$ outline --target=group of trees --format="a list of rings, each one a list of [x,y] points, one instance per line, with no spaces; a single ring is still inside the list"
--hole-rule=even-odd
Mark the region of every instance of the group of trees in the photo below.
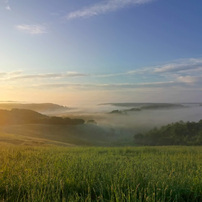
[[[140,133],[134,136],[135,142],[138,145],[202,145],[202,120],[198,121],[200,122],[186,122],[186,123],[182,121],[175,123],[169,124],[160,128],[159,129],[155,128],[144,134]]]

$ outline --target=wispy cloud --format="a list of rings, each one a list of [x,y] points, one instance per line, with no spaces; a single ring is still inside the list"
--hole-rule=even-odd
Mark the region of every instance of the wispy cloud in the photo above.
[[[202,84],[202,76],[179,76],[177,79],[178,81],[183,83],[190,84]]]
[[[46,27],[42,25],[35,25],[21,24],[22,25],[17,25],[16,28],[18,30],[29,34],[36,35],[43,34],[48,32]]]
[[[131,5],[136,6],[134,5],[139,5],[147,3],[152,1],[154,0],[104,0],[106,1],[102,1],[102,3],[98,3],[88,7],[78,10],[71,12],[65,17],[68,19],[81,18],[86,17],[97,16],[95,15],[106,14],[104,13],[115,11]]]
[[[153,66],[119,73],[109,74],[93,74],[78,72],[64,72],[50,73],[32,74],[28,74],[22,71],[8,72],[0,72],[0,80],[2,84],[5,83],[17,84],[21,85],[26,83],[28,87],[29,86],[35,88],[53,89],[58,88],[62,88],[82,90],[88,91],[89,90],[111,90],[118,91],[122,89],[141,89],[145,88],[151,89],[170,88],[181,88],[185,89],[187,88],[196,89],[201,88],[202,82],[202,58],[191,58],[169,63],[159,66]],[[122,79],[117,79],[120,77]],[[72,82],[74,83],[67,83]]]
[[[6,10],[11,11],[11,8],[8,4],[5,8]]]
[[[8,72],[0,72],[0,79],[4,79],[3,80],[10,78],[8,77],[13,77],[21,75],[23,72],[20,70],[16,71]]]
[[[11,6],[10,8],[9,0],[4,0],[5,8],[7,11],[11,11]]]
[[[167,63],[162,65],[146,67],[141,68],[132,70],[125,72],[110,74],[96,75],[96,77],[109,77],[128,76],[134,76],[145,75],[151,76],[151,75],[155,76],[159,75],[164,76],[178,77],[181,75],[188,75],[186,76],[193,75],[202,74],[202,58],[190,58],[182,60],[181,60],[174,62]]]
[[[31,87],[38,88],[50,89],[61,88],[75,89],[82,90],[113,90],[130,89],[149,88],[163,88],[177,86],[183,86],[181,82],[167,81],[169,82],[158,82],[140,83],[115,83],[111,84],[105,83],[106,84],[92,83],[52,83],[44,84],[34,85]]]
[[[6,80],[17,80],[34,79],[59,79],[71,77],[84,77],[88,75],[86,74],[85,74],[77,72],[73,72],[59,73],[54,73],[38,74],[23,74],[20,72],[12,72],[8,74],[6,74],[7,75]],[[5,73],[4,75],[5,77]]]
[[[4,72],[0,72],[0,78],[5,77],[7,74]]]
[[[201,70],[202,66],[202,59],[196,59],[193,58],[189,59],[179,62],[167,64],[160,67],[155,68],[154,71],[154,72],[158,73],[171,72],[190,71],[195,70]]]
[[[22,70],[17,70],[19,71],[13,71],[8,73],[9,75],[14,76],[18,76],[24,73],[23,72]]]
[[[102,75],[97,75],[97,77],[115,77],[122,76],[122,78],[126,77],[124,78],[130,77],[134,79],[138,79],[136,85],[131,85],[134,87],[140,87],[144,86],[144,88],[147,84],[148,83],[142,83],[140,82],[145,80],[145,78],[149,81],[148,86],[149,87],[150,86],[157,87],[158,85],[164,87],[165,85],[168,86],[182,86],[186,87],[191,86],[198,86],[202,85],[202,72],[202,58],[189,58],[181,60],[180,60],[162,65],[147,67],[133,70],[121,73],[110,74]]]

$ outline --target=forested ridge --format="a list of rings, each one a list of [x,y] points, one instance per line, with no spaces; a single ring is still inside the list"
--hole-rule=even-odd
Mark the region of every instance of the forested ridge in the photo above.
[[[155,128],[145,133],[141,133],[137,134],[134,136],[135,142],[137,145],[202,145],[202,120],[198,121],[200,122],[184,122],[182,121],[174,123],[169,124],[160,128]]]

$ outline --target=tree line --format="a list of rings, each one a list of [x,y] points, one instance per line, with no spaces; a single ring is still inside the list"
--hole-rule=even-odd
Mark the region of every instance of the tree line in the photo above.
[[[169,124],[160,128],[155,128],[145,133],[139,133],[134,136],[134,138],[135,144],[140,145],[191,145],[202,145],[202,120],[198,121],[200,122],[184,122],[182,121],[174,123]]]

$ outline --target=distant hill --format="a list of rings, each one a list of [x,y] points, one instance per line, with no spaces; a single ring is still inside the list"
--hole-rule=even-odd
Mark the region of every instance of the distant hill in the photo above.
[[[175,108],[179,108],[186,107],[182,104],[170,103],[105,103],[100,105],[110,105],[120,107],[131,107],[133,109],[164,109]]]
[[[130,107],[130,108],[122,110],[114,110],[109,113],[111,114],[127,114],[127,112],[134,112],[146,110],[155,110],[172,109],[182,108],[186,107],[185,105],[181,104],[163,103],[107,103],[102,105],[110,105],[120,107]]]
[[[186,123],[182,121],[175,123],[169,124],[158,129],[157,128],[153,129],[148,132],[144,134],[139,133],[134,136],[134,138],[135,144],[142,145],[150,145],[154,146],[159,145],[202,145],[202,121],[201,119],[198,123],[194,122],[186,122]]]
[[[133,112],[136,111],[134,112],[141,111],[141,109],[139,108],[129,108],[131,109],[121,110],[114,110],[109,113],[112,114],[117,114],[126,115],[128,111],[129,112]]]
[[[0,109],[10,110],[15,108],[16,109],[27,109],[35,111],[40,113],[49,114],[59,113],[63,112],[67,112],[69,109],[68,107],[55,104],[51,103],[33,103],[27,104],[12,102],[8,102],[4,103],[0,103]]]
[[[178,104],[164,103],[155,103],[151,104],[148,104],[141,106],[142,111],[143,110],[150,109],[171,109],[182,108],[186,107],[182,104]]]
[[[116,114],[125,115],[126,114],[125,110],[113,110],[109,113],[112,114]]]
[[[13,109],[9,111],[7,110],[0,110],[0,125],[4,125],[21,124],[47,124],[66,125],[76,125],[83,124],[86,122],[82,119],[72,119],[65,117],[66,118],[51,116],[44,115],[34,111],[26,109]]]

